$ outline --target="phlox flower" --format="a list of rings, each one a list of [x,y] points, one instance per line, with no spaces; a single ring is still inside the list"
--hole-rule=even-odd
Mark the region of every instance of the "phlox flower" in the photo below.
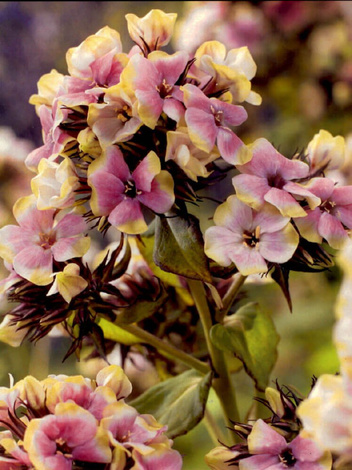
[[[88,285],[87,281],[79,275],[80,269],[78,265],[74,263],[67,264],[62,272],[58,272],[53,274],[55,278],[53,284],[47,294],[49,296],[59,292],[66,302],[70,303],[71,299],[81,293]]]
[[[175,131],[171,131],[167,132],[167,145],[165,157],[165,161],[174,160],[185,173],[192,181],[197,181],[199,177],[207,178],[210,174],[206,167],[210,163],[220,157],[220,155],[215,147],[209,152],[205,152],[194,145],[191,141],[186,127],[180,127]]]
[[[351,390],[347,387],[343,377],[335,375],[324,374],[319,377],[307,399],[301,402],[297,410],[297,414],[303,425],[303,429],[307,436],[315,441],[322,448],[330,451],[340,456],[349,456],[351,459],[352,451],[352,411]]]
[[[89,106],[87,121],[89,125],[98,139],[102,147],[105,148],[118,142],[123,142],[131,139],[141,126],[142,122],[138,115],[137,107],[138,103],[133,95],[129,94],[119,84],[107,89],[104,96],[104,103],[94,103]]]
[[[182,87],[184,94],[184,102],[186,106],[185,119],[187,125],[190,138],[194,145],[204,152],[211,152],[216,144],[223,159],[229,163],[234,165],[247,163],[251,158],[251,153],[241,140],[230,128],[230,126],[237,126],[243,123],[247,118],[247,113],[242,106],[234,105],[227,103],[215,98],[209,98],[197,87],[191,84],[187,84]]]
[[[154,51],[146,58],[139,54],[133,55],[128,64],[121,74],[121,84],[127,91],[132,89],[138,101],[138,115],[142,122],[149,128],[154,129],[162,112],[175,121],[178,122],[184,114],[184,107],[182,103],[182,93],[179,86],[175,84],[182,73],[183,73],[189,59],[189,54],[181,50],[171,55],[161,51]]]
[[[105,26],[95,33],[86,38],[79,46],[70,48],[66,54],[66,60],[69,74],[73,77],[89,80],[92,79],[92,72],[91,65],[98,59],[110,53],[116,54],[122,52],[122,46],[119,32],[107,26]]]
[[[195,64],[200,70],[213,77],[215,85],[217,90],[229,89],[233,97],[233,101],[240,102],[246,101],[257,106],[261,104],[261,97],[256,93],[251,90],[251,80],[255,75],[257,68],[248,47],[243,47],[231,50],[227,52],[225,45],[218,41],[207,41],[200,46],[194,54],[197,60]]]
[[[48,159],[49,157],[52,159],[56,158],[61,153],[62,153],[66,144],[73,140],[73,137],[59,127],[60,122],[68,115],[68,110],[63,110],[59,107],[56,99],[53,106],[54,107],[50,108],[43,104],[44,105],[39,106],[38,111],[42,127],[43,145],[31,151],[26,158],[25,161],[27,168],[36,173],[38,164],[43,158]]]
[[[148,48],[146,52],[148,53],[168,44],[173,33],[174,26],[177,16],[175,13],[166,13],[158,9],[151,9],[145,17],[140,18],[134,14],[129,14],[125,15],[127,22],[128,32],[132,40],[144,51],[146,47]]]
[[[0,470],[22,470],[28,468],[32,468],[32,464],[29,459],[28,454],[23,450],[22,445],[15,441],[10,431],[2,431],[0,434],[0,444],[5,452],[5,456],[0,456]]]
[[[273,429],[260,418],[255,423],[247,440],[249,453],[253,455],[240,461],[239,466],[239,470],[283,470],[290,468],[297,470],[329,470],[331,467],[331,459],[329,455],[324,455],[324,451],[312,440],[298,436],[288,443],[284,437]]]
[[[280,263],[287,262],[292,256],[298,246],[299,238],[298,234],[290,223],[290,219],[282,217],[277,210],[267,206],[256,212],[233,195],[217,208],[214,215],[215,226],[208,228],[205,232],[205,254],[222,266],[228,266],[233,262],[243,276],[267,272],[268,268],[267,262]]]
[[[311,208],[316,207],[321,200],[307,188],[294,180],[308,177],[309,171],[309,167],[306,163],[296,160],[291,160],[281,155],[265,138],[259,138],[254,143],[249,146],[252,152],[252,159],[243,165],[238,165],[237,167],[241,174],[234,176],[232,182],[237,194],[238,198],[258,211],[266,202],[273,205],[286,217],[306,217],[306,212],[297,200],[306,200]]]
[[[86,223],[80,215],[72,213],[62,213],[56,214],[55,210],[37,210],[35,195],[31,195],[19,199],[15,204],[13,210],[14,215],[19,225],[8,225],[0,229],[0,254],[7,262],[12,263],[15,272],[24,278],[38,285],[44,285],[52,283],[53,261],[63,262],[73,258],[83,256],[88,250],[91,240],[83,234],[87,227]]]
[[[38,169],[38,174],[31,181],[31,188],[37,199],[37,207],[41,210],[58,208],[59,209],[67,208],[73,206],[75,201],[75,191],[79,186],[79,179],[73,162],[68,158],[64,158],[61,163],[54,162],[44,158],[39,162]]]
[[[310,173],[312,174],[320,169],[330,171],[339,169],[343,166],[345,159],[345,153],[346,149],[345,140],[342,136],[333,137],[327,130],[320,130],[309,143],[306,151],[307,157],[310,167]]]
[[[348,234],[345,228],[352,229],[352,186],[336,186],[333,180],[326,178],[314,178],[307,183],[305,187],[320,200],[320,204],[315,208],[307,210],[307,216],[303,218],[299,218],[295,219],[296,224],[302,236],[312,242],[321,243],[324,238],[332,248],[341,249],[348,239]]]
[[[30,96],[29,103],[35,106],[36,112],[39,116],[39,109],[41,105],[45,105],[50,108],[58,94],[58,92],[62,87],[64,82],[65,76],[57,71],[56,69],[52,69],[49,73],[42,75],[37,84],[38,93]]]
[[[72,470],[72,461],[79,460],[84,462],[105,463],[110,463],[112,456],[107,433],[102,428],[98,427],[96,419],[90,412],[82,408],[76,404],[67,402],[58,404],[55,409],[55,413],[39,419],[32,419],[27,426],[24,437],[24,447],[28,454],[30,460],[37,470]]]
[[[46,384],[46,405],[49,411],[54,413],[58,403],[73,402],[91,413],[96,419],[100,420],[103,416],[103,412],[106,406],[116,402],[116,396],[113,390],[107,386],[92,387],[90,384],[85,382],[81,376],[74,377],[70,377],[62,380],[58,380],[58,379],[51,383],[50,382]]]
[[[138,234],[148,229],[141,209],[142,205],[157,213],[166,213],[174,204],[173,179],[167,171],[161,169],[160,161],[157,155],[152,150],[139,164],[131,174],[121,151],[115,145],[107,148],[104,154],[90,165],[88,171],[88,183],[92,188],[90,203],[91,209],[95,215],[107,217],[109,222],[123,232],[131,234]]]

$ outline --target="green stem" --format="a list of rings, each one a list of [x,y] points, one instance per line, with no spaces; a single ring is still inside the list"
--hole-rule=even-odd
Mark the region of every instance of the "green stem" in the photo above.
[[[236,397],[231,380],[223,352],[216,348],[212,343],[210,336],[210,330],[213,323],[206,296],[205,288],[202,282],[194,280],[188,279],[188,284],[200,317],[201,322],[204,330],[205,338],[212,363],[216,375],[213,380],[213,387],[220,401],[227,425],[232,428],[231,420],[235,421],[239,421],[239,415],[237,407]],[[234,433],[229,433],[230,438],[234,441]]]
[[[204,424],[212,441],[215,446],[219,446],[219,442],[226,442],[226,437],[218,424],[216,420],[210,411],[206,409],[205,411],[204,418]]]
[[[210,370],[209,366],[205,363],[167,343],[158,338],[135,325],[129,324],[120,324],[119,327],[124,330],[132,334],[144,342],[154,347],[161,353],[165,355],[181,362],[189,367],[199,371],[204,374],[207,374]]]
[[[223,309],[216,311],[216,319],[220,324],[229,311],[235,300],[240,289],[244,283],[247,277],[242,275],[239,273],[234,276],[233,281],[225,295],[223,299]]]

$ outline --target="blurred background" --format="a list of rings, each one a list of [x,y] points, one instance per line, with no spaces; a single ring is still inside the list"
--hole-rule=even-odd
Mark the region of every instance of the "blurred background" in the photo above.
[[[348,145],[348,154],[351,159],[352,111],[352,1],[332,1],[172,2],[55,2],[0,2],[0,204],[1,226],[11,222],[11,207],[18,197],[30,193],[30,178],[34,175],[26,171],[23,161],[30,150],[42,145],[41,128],[33,106],[28,103],[29,97],[36,92],[39,78],[53,69],[67,75],[65,53],[71,47],[78,46],[84,39],[106,25],[120,32],[125,53],[133,45],[127,33],[125,14],[134,13],[141,18],[153,7],[178,14],[174,39],[167,50],[172,52],[182,48],[192,52],[205,40],[220,40],[230,49],[247,45],[258,67],[252,88],[263,97],[262,106],[245,105],[250,117],[241,128],[241,137],[246,143],[260,137],[268,138],[286,157],[305,149],[308,143],[320,129],[327,129],[331,134],[344,136]],[[331,336],[334,319],[334,305],[342,273],[335,266],[331,271],[320,273],[291,273],[292,314],[278,286],[270,283],[251,283],[246,289],[247,299],[259,301],[264,309],[273,317],[280,337],[278,362],[271,376],[281,384],[292,385],[305,394],[309,392],[312,378],[323,373],[335,373],[340,369]],[[0,343],[0,385],[9,386],[9,372],[18,380],[30,373],[41,380],[50,373],[83,374],[92,378],[101,365],[97,362],[77,362],[75,356],[61,362],[71,342],[61,337],[44,338],[35,345],[26,342],[18,349]],[[203,455],[214,446],[202,424],[185,436],[177,438],[175,444],[184,456],[184,469],[204,470]],[[252,396],[252,384],[246,376],[240,374],[237,381],[241,407],[247,408]],[[351,169],[346,168],[347,182],[352,185]],[[211,397],[215,411],[217,406],[215,398]]]

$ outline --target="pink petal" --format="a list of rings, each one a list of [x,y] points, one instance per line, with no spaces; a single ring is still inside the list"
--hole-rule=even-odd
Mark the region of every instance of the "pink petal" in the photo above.
[[[295,223],[302,237],[312,242],[318,243],[322,243],[322,238],[319,232],[318,228],[319,222],[321,215],[321,211],[318,207],[312,211],[311,210],[307,211],[307,217],[300,217],[295,219]]]
[[[155,212],[159,214],[163,214],[170,210],[175,200],[173,189],[174,185],[173,180],[170,174],[165,171],[161,171],[155,178],[152,182],[151,188],[150,192],[143,193],[137,197],[140,202],[147,207]]]
[[[218,134],[218,128],[215,123],[214,116],[200,109],[192,108],[188,108],[185,113],[185,118],[188,128],[189,136],[195,146],[206,152],[210,152],[213,148]]]
[[[51,249],[53,256],[56,261],[66,261],[70,259],[78,257],[82,257],[88,250],[90,245],[90,237],[71,237],[69,238],[61,238],[53,245]]]
[[[108,219],[111,224],[119,229],[119,230],[124,231],[127,233],[143,233],[139,230],[146,230],[147,226],[145,222],[144,217],[141,210],[140,203],[137,199],[125,198],[121,203],[117,205],[111,213]]]
[[[136,169],[132,172],[132,177],[135,183],[137,189],[148,192],[151,191],[152,182],[156,175],[160,173],[161,169],[161,166],[159,158],[155,152],[151,151],[138,165]]]
[[[236,234],[224,227],[219,227],[215,226],[207,229],[205,233],[205,245],[204,249],[207,256],[215,261],[222,266],[229,266],[232,262],[232,252],[235,245],[242,242],[242,237]]]
[[[334,190],[335,185],[334,181],[328,178],[322,178],[324,177],[318,178],[312,178],[309,182],[304,185],[308,190],[317,196],[323,201],[329,199],[332,194]]]
[[[242,201],[252,206],[253,208],[258,209],[265,203],[264,196],[270,189],[266,178],[260,177],[254,175],[246,174],[240,174],[233,177],[232,182],[238,196]]]
[[[225,203],[221,204],[216,210],[214,216],[214,220],[215,224],[226,228],[238,236],[238,241],[242,241],[243,231],[247,230],[250,231],[256,229],[253,226],[253,213],[251,208],[245,204],[234,195],[227,198]]]
[[[171,55],[159,55],[159,53],[155,54],[151,53],[148,58],[148,60],[151,60],[153,64],[158,71],[161,77],[165,79],[166,83],[170,85],[174,85],[185,68],[189,59],[188,53],[184,51],[179,51]]]
[[[32,282],[38,285],[46,285],[52,282],[52,266],[53,258],[51,250],[45,250],[39,246],[32,245],[25,248],[15,256],[13,263],[13,268],[19,275]]]
[[[199,88],[194,85],[187,84],[182,87],[184,91],[184,102],[187,108],[195,108],[203,111],[207,113],[207,114],[211,113],[211,106],[212,102]]]
[[[313,462],[317,460],[322,457],[323,453],[321,449],[317,446],[315,442],[311,440],[306,438],[302,438],[299,434],[295,439],[293,439],[289,445],[295,458],[303,462]]]
[[[263,257],[260,252],[254,247],[250,247],[243,243],[237,246],[235,250],[229,254],[232,260],[235,264],[241,274],[245,276],[253,274],[257,274],[266,272],[268,268],[266,263]]]
[[[104,417],[102,423],[103,428],[109,430],[117,441],[122,442],[124,437],[131,431],[135,421],[138,414],[136,410],[132,407],[128,405],[123,402],[118,402],[111,405],[107,406],[104,412]]]
[[[273,233],[265,233],[260,236],[259,249],[260,253],[266,260],[277,263],[284,263],[291,259],[299,243],[299,236],[291,224],[288,224],[285,228]]]
[[[339,206],[332,211],[332,214],[338,218],[347,228],[352,229],[352,203],[351,205],[341,206]]]
[[[258,226],[260,226],[260,234],[276,232],[282,229],[287,225],[291,218],[282,216],[277,209],[266,203],[261,210],[254,214],[252,226],[254,230]]]
[[[285,217],[304,217],[306,214],[306,212],[294,198],[291,194],[283,190],[275,188],[271,188],[264,196],[264,200],[269,203],[276,207],[281,213]]]
[[[41,159],[43,158],[48,159],[53,153],[53,142],[51,141],[40,147],[35,149],[29,153],[25,160],[25,165],[32,171],[36,171],[37,168]]]
[[[255,423],[249,436],[247,440],[248,444],[249,452],[255,454],[264,454],[279,455],[287,446],[286,439],[261,419],[258,419]]]
[[[83,234],[88,228],[86,223],[82,216],[75,214],[67,214],[59,221],[55,227],[55,231],[58,238],[67,237],[71,237],[77,235]]]
[[[262,454],[264,455],[257,455],[246,458],[240,461],[241,463],[241,470],[284,470],[284,468],[279,461],[279,457],[276,455]]]
[[[184,117],[185,113],[185,108],[183,104],[179,101],[173,98],[169,98],[164,100],[163,108],[163,112],[170,118],[177,122],[177,123]]]
[[[92,197],[90,202],[93,212],[98,215],[103,215],[107,216],[122,200],[125,189],[124,183],[117,177],[112,174],[105,171],[98,171],[88,176],[88,182],[93,190]]]
[[[176,450],[167,448],[164,444],[162,447],[161,443],[158,447],[157,451],[145,454],[144,455],[139,453],[135,450],[133,452],[133,456],[136,462],[135,466],[135,470],[182,470],[182,459],[180,454]]]
[[[332,194],[330,198],[331,201],[335,202],[338,206],[342,206],[351,205],[352,203],[352,186],[344,186],[342,187],[335,187]]]
[[[107,147],[105,154],[105,159],[99,159],[94,162],[93,161],[94,169],[101,169],[107,172],[112,174],[121,180],[121,181],[125,181],[129,179],[130,175],[129,167],[125,161],[122,153],[118,147],[114,145]]]
[[[227,126],[237,126],[243,123],[248,117],[247,112],[243,106],[235,105],[228,103],[222,101],[217,99],[211,98],[211,103],[213,103],[217,111],[222,111],[223,115],[224,125]]]
[[[149,60],[143,57],[139,54],[136,54],[131,57],[128,66],[134,69],[134,75],[132,79],[132,83],[135,90],[144,90],[142,91],[152,90],[162,82],[163,78],[162,74],[158,71],[154,64]]]
[[[319,220],[318,227],[319,234],[325,239],[326,239],[330,246],[336,249],[341,249],[348,238],[347,232],[346,232],[341,223],[337,218],[326,212],[323,212]]]
[[[234,165],[246,163],[251,157],[250,152],[245,153],[246,147],[242,141],[233,131],[228,128],[224,127],[219,127],[218,131],[217,140],[217,145],[221,155],[223,159],[229,163]],[[241,158],[241,149],[244,154],[244,158]]]
[[[12,262],[13,257],[19,252],[35,242],[36,238],[32,231],[23,228],[16,225],[8,225],[0,228],[0,247],[1,255],[3,258]]]
[[[138,113],[139,117],[144,124],[153,130],[161,114],[163,109],[164,101],[160,96],[154,85],[151,89],[145,90],[136,90],[135,95],[138,100]]]

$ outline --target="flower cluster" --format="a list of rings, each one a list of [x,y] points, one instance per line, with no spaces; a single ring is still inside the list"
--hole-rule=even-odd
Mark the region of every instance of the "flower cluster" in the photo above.
[[[167,427],[157,422],[152,415],[138,413],[136,409],[124,402],[132,390],[131,383],[120,367],[112,365],[101,369],[94,380],[78,376],[54,375],[40,381],[30,375],[9,387],[0,387],[0,419],[3,430],[0,434],[0,467],[6,469],[34,469],[41,470],[90,468],[119,469],[171,469],[176,470],[181,469],[182,461],[180,454],[171,448],[172,442],[165,434]]]
[[[291,390],[282,388],[276,383],[276,388],[268,387],[265,392],[266,399],[258,399],[269,409],[272,414],[270,418],[256,420],[254,424],[246,424],[234,423],[234,431],[239,437],[241,442],[231,447],[219,446],[210,451],[205,457],[205,461],[212,470],[224,470],[228,468],[243,470],[272,469],[282,470],[289,468],[300,470],[331,470],[332,459],[329,451],[314,439],[309,437],[306,432],[302,429],[302,425],[297,415],[297,408],[303,400]]]

